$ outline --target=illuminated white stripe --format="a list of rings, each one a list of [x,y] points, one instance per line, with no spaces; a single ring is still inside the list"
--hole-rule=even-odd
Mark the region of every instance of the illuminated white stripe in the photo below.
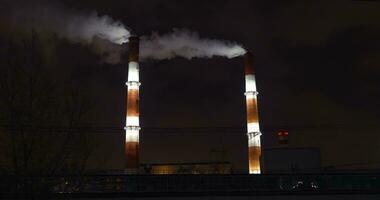
[[[128,71],[128,82],[139,82],[139,63],[137,62],[129,62]]]
[[[139,142],[139,127],[127,127],[125,128],[126,130],[126,142]]]
[[[133,89],[138,90],[140,85],[142,84],[139,82],[131,81],[127,81],[129,82],[126,82],[127,87],[128,85],[128,90]]]
[[[261,135],[260,133],[256,135],[252,134],[249,133],[248,136],[248,143],[249,147],[259,147],[261,146],[260,135]]]
[[[261,135],[260,131],[259,124],[258,122],[251,122],[253,123],[248,123],[247,125],[248,139],[249,147],[254,146],[261,146],[260,139],[260,135]]]
[[[246,92],[244,93],[245,95],[247,100],[250,99],[256,99],[257,97],[258,92]]]
[[[126,124],[127,128],[129,126],[137,126],[138,128],[139,124],[139,117],[137,116],[127,116],[126,120]]]
[[[256,133],[260,132],[260,130],[259,123],[257,122],[253,122],[251,123],[247,123],[247,132],[250,133]]]
[[[256,169],[250,169],[250,174],[260,174],[261,173],[260,170]]]
[[[245,88],[246,90],[244,91],[249,92],[255,92],[257,91],[256,86],[255,76],[253,74],[249,74],[245,76]]]

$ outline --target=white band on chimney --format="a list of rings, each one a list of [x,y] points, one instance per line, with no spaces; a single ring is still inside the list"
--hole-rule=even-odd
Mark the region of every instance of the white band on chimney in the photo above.
[[[127,128],[129,126],[137,126],[138,128],[139,124],[139,117],[137,116],[127,116],[126,120],[126,124]]]
[[[248,141],[249,147],[260,147],[261,145],[260,138],[261,134],[260,132],[256,132],[254,133],[248,133]]]
[[[126,83],[127,87],[128,85],[128,90],[133,89],[139,89],[139,86],[142,84],[139,82],[133,81],[129,81],[127,82]]]
[[[257,133],[248,133],[248,147],[257,147],[261,146],[260,142],[260,138],[261,134],[260,132],[255,132]]]
[[[246,84],[245,88],[246,93],[251,92],[255,92],[257,91],[256,86],[255,76],[252,74],[249,74],[245,75],[245,82],[246,82],[245,86]]]
[[[247,132],[250,133],[259,133],[260,131],[259,123],[257,122],[253,122],[251,123],[247,123]]]
[[[136,62],[131,61],[130,63],[129,61],[128,68],[128,82],[139,82],[139,64],[140,63]]]
[[[251,92],[245,92],[244,94],[246,97],[246,99],[250,99],[257,98],[258,92],[254,91],[249,91]]]
[[[139,133],[140,127],[128,127],[124,128],[126,129],[126,142],[139,142]]]
[[[258,170],[250,169],[250,174],[260,174],[260,170]]]

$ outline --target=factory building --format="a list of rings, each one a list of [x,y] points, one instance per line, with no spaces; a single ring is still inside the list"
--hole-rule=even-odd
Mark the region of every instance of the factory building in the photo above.
[[[196,163],[162,163],[146,164],[142,164],[141,167],[142,169],[144,174],[158,174],[156,175],[163,174],[231,174],[231,164],[228,162],[198,162]]]

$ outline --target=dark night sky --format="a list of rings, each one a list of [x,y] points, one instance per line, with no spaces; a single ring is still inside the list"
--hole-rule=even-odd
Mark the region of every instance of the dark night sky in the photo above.
[[[314,3],[307,3],[303,1],[290,1],[286,3],[263,3],[259,1],[226,1],[222,3],[195,1],[124,1],[108,3],[104,1],[69,1],[63,1],[67,6],[82,9],[96,10],[102,14],[107,14],[122,21],[139,35],[147,34],[153,31],[168,32],[174,27],[183,27],[197,31],[204,37],[233,40],[237,41],[253,49],[256,56],[258,83],[260,90],[260,103],[261,117],[263,125],[280,124],[310,124],[319,123],[350,124],[355,121],[365,118],[374,120],[378,119],[379,105],[376,100],[379,95],[378,84],[379,43],[380,38],[378,20],[380,16],[377,11],[380,6],[378,2],[362,1],[329,1]],[[243,84],[240,73],[242,69],[241,62],[238,58],[230,60],[221,58],[211,59],[200,59],[189,61],[179,58],[168,61],[159,61],[143,65],[141,75],[143,80],[142,97],[142,112],[147,116],[142,119],[149,126],[156,126],[160,117],[165,125],[175,124],[193,126],[202,126],[206,124],[234,126],[244,123],[244,118],[240,117],[240,108],[244,101],[238,98],[242,95]],[[193,120],[183,120],[179,123],[172,123],[171,120],[187,116]],[[317,105],[307,106],[317,100]],[[363,111],[365,116],[356,116]],[[327,110],[323,107],[334,107]],[[209,102],[213,102],[213,106],[209,106]],[[170,120],[170,124],[164,122]],[[345,110],[344,114],[339,111]]]
[[[252,49],[256,57],[255,62],[259,92],[259,110],[263,134],[271,134],[278,128],[287,128],[306,135],[297,142],[298,146],[309,146],[308,138],[318,142],[311,145],[329,147],[336,145],[344,137],[344,142],[326,163],[334,165],[334,160],[346,151],[350,152],[351,146],[378,146],[379,142],[380,94],[379,86],[380,82],[380,1],[254,1],[250,0],[218,1],[126,0],[105,1],[97,0],[80,1],[76,0],[61,0],[62,5],[80,10],[95,10],[119,20],[139,35],[149,34],[153,31],[168,32],[175,28],[185,28],[196,31],[203,37],[236,41]],[[245,111],[243,63],[241,58],[229,59],[219,57],[211,59],[198,59],[188,60],[181,58],[169,60],[141,63],[141,119],[142,127],[245,127]],[[108,65],[92,59],[91,55],[83,54],[78,49],[79,62],[85,67],[76,69],[76,77],[91,86],[95,103],[97,126],[123,127],[126,70],[125,65]],[[365,160],[342,159],[341,163],[376,161],[380,152],[376,150]],[[71,50],[60,50],[63,57],[73,56]],[[323,133],[335,134],[337,129],[344,135],[322,137]],[[359,155],[369,151],[363,147]],[[84,48],[77,44],[74,48]],[[317,133],[308,135],[308,131]],[[5,28],[7,23],[3,22]]]

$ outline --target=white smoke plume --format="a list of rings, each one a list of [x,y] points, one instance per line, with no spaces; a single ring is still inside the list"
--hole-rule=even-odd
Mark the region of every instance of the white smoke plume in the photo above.
[[[39,5],[29,4],[31,5],[21,7],[17,6],[12,16],[13,24],[26,30],[34,30],[44,33],[48,32],[53,33],[72,42],[88,45],[95,53],[101,56],[103,61],[112,64],[118,64],[121,60],[121,54],[124,48],[121,44],[126,43],[131,35],[130,31],[119,21],[117,21],[106,15],[101,16],[95,12],[86,12],[70,9],[60,5]],[[157,60],[170,59],[178,56],[189,59],[196,58],[210,58],[214,56],[221,56],[229,58],[240,56],[246,52],[242,46],[234,42],[200,38],[198,33],[184,29],[173,29],[173,31],[162,35],[155,33],[149,36],[145,36],[141,37],[140,50],[140,58]]]
[[[130,35],[129,31],[121,22],[117,21],[106,15],[99,16],[96,11],[88,12],[81,12],[65,8],[62,6],[49,6],[35,5],[19,9],[14,13],[13,18],[14,22],[38,30],[55,32],[58,36],[74,41],[91,43],[95,37],[108,40],[113,43],[120,44],[127,42]]]
[[[99,15],[96,11],[86,12],[69,9],[60,5],[30,5],[16,9],[12,14],[12,19],[14,26],[28,31],[32,29],[38,32],[45,33],[53,33],[60,37],[75,43],[80,43],[86,45],[90,45],[94,52],[101,55],[103,57],[103,61],[114,64],[120,62],[120,57],[121,49],[118,45],[128,42],[128,39],[131,35],[129,30],[121,22],[117,21],[106,15]]]
[[[227,41],[223,41],[211,39],[204,39],[199,37],[198,33],[194,32],[184,29],[173,29],[172,33],[161,35],[154,33],[150,36],[144,36],[141,38],[140,51],[140,57],[143,59],[155,59],[160,60],[165,59],[169,59],[173,58],[177,56],[183,57],[188,59],[197,58],[210,58],[214,56],[221,56],[229,58],[232,58],[243,55],[246,51],[242,46],[234,42]]]

